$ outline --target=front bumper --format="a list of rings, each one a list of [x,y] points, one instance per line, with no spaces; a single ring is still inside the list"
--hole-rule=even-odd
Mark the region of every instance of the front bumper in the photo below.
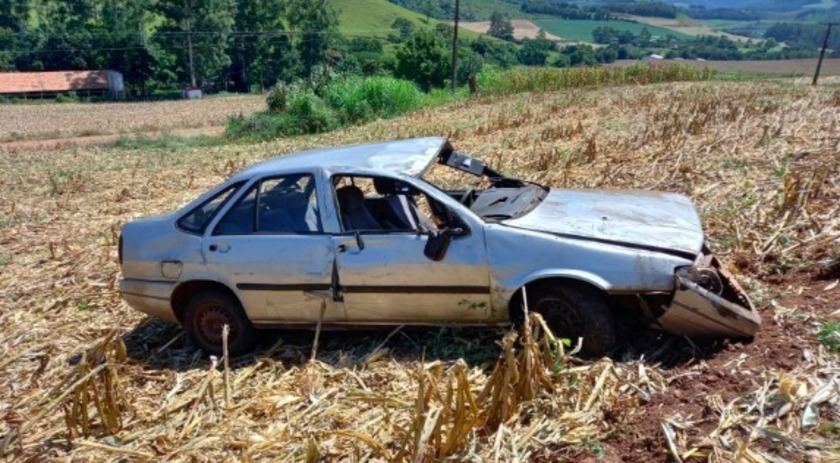
[[[675,293],[670,305],[665,308],[665,312],[657,321],[667,332],[699,338],[721,337],[752,338],[761,326],[761,318],[746,294],[733,278],[721,267],[717,260],[713,258],[710,266],[718,275],[722,284],[718,295],[681,275],[675,275]]]
[[[174,282],[144,280],[132,279],[122,279],[120,282],[120,291],[122,296],[131,307],[137,310],[158,318],[178,323],[177,318],[172,310],[170,297],[175,285]]]

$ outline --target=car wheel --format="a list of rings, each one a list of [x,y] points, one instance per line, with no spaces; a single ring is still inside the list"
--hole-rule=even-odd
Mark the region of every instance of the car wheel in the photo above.
[[[229,355],[234,356],[243,354],[252,348],[256,341],[253,325],[247,317],[238,300],[231,295],[215,291],[207,291],[199,293],[192,297],[187,307],[183,322],[184,327],[190,337],[204,351],[213,355],[223,355],[223,327],[226,323],[229,327],[228,344]]]
[[[540,313],[557,337],[572,339],[573,346],[579,337],[583,337],[582,354],[597,357],[603,356],[615,343],[614,319],[602,294],[593,288],[577,284],[555,284],[538,289],[533,296],[529,295],[529,301],[535,301],[528,307],[534,311]]]

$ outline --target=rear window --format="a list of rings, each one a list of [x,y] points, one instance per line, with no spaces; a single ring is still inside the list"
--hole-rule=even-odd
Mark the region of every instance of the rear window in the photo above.
[[[233,195],[243,183],[237,183],[225,189],[216,195],[207,200],[203,203],[181,218],[177,223],[179,228],[190,233],[202,234],[215,215],[221,208]]]

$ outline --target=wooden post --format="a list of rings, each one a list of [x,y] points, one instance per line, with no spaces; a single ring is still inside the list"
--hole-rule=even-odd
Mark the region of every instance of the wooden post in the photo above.
[[[459,19],[460,0],[455,0],[455,10],[454,23],[453,38],[452,51],[451,64],[452,68],[451,79],[451,91],[453,95],[456,91],[457,87],[456,81],[457,75],[458,35]]]
[[[835,23],[828,23],[823,45],[820,54],[818,61],[817,67],[815,73],[812,83],[813,87],[817,85],[822,65],[827,48],[830,35],[832,27]]]
[[[185,6],[187,14],[187,36],[188,48],[189,68],[192,88],[196,88],[197,82],[194,67],[193,47],[192,38],[192,15],[191,0],[185,0]]]

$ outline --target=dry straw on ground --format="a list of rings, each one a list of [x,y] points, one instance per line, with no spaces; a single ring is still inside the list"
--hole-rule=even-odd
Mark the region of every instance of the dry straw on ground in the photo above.
[[[3,105],[0,111],[0,142],[41,139],[49,139],[111,134],[122,134],[138,132],[165,131],[184,128],[222,126],[228,117],[242,113],[246,114],[265,109],[264,97],[257,95],[220,97],[199,100],[167,101],[144,103],[115,103],[9,104]]]
[[[0,324],[0,429],[9,459],[95,461],[114,459],[183,461],[260,460],[442,460],[552,460],[588,452],[611,459],[609,439],[653,439],[639,460],[779,461],[780,455],[791,460],[827,461],[837,456],[837,441],[824,426],[840,420],[838,358],[814,342],[815,308],[803,302],[785,308],[776,301],[811,285],[805,275],[837,279],[840,243],[840,90],[715,82],[585,90],[464,102],[328,134],[263,144],[146,151],[88,148],[49,153],[0,154],[0,183],[5,201],[0,207]],[[678,339],[626,352],[623,361],[580,362],[562,354],[537,322],[533,335],[489,331],[399,331],[383,346],[387,332],[347,336],[324,333],[317,360],[307,362],[312,334],[279,333],[258,355],[231,360],[227,383],[222,361],[211,362],[183,343],[179,329],[149,320],[127,308],[117,294],[116,240],[120,224],[135,217],[167,211],[190,200],[242,166],[271,155],[311,147],[431,134],[450,135],[455,145],[492,163],[510,174],[556,186],[660,189],[688,194],[696,201],[714,249],[733,265],[763,313],[768,333],[782,326],[798,329],[796,337],[781,339],[797,359],[788,363],[737,358],[709,373],[706,361],[665,361],[677,351],[693,352],[690,344]],[[738,384],[738,390],[713,391],[703,398],[705,411],[659,407],[686,379],[708,374]],[[649,436],[634,434],[649,415],[657,431]],[[759,339],[750,356],[778,348]],[[829,304],[836,288],[812,300]],[[119,339],[125,341],[127,357],[123,360]]]

